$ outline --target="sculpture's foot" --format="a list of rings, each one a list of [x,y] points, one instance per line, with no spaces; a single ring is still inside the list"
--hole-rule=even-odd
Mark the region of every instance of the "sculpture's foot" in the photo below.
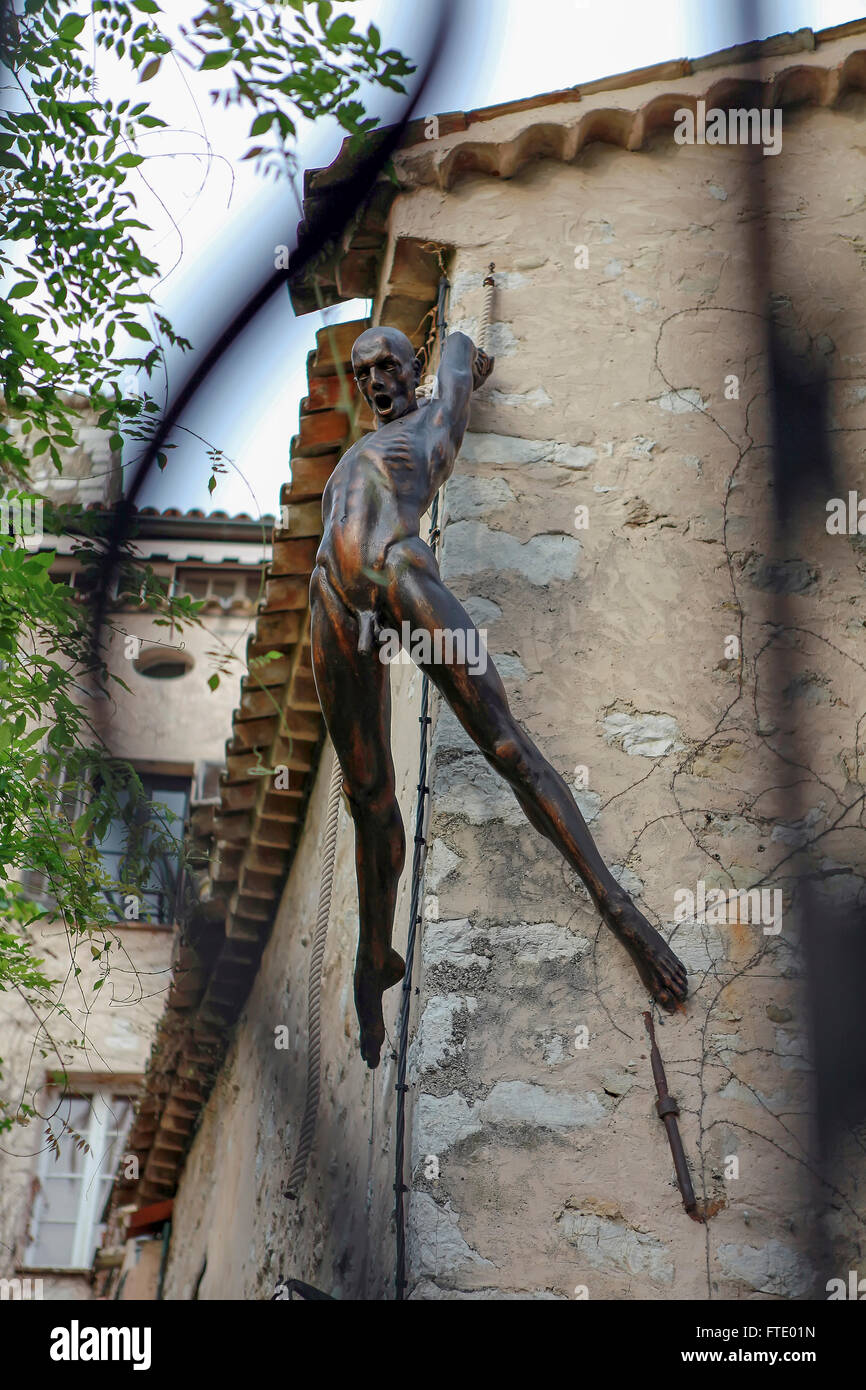
[[[686,998],[688,990],[686,970],[678,958],[656,930],[646,919],[627,895],[623,894],[602,907],[602,914],[606,922],[629,952],[647,989],[660,1005],[672,1013]]]
[[[354,986],[356,1009],[360,1027],[360,1044],[361,1056],[371,1070],[379,1065],[381,1049],[385,1036],[382,1002],[384,992],[402,979],[405,972],[405,964],[401,956],[394,949],[390,949],[383,966],[378,966],[367,960],[358,959],[355,969]]]

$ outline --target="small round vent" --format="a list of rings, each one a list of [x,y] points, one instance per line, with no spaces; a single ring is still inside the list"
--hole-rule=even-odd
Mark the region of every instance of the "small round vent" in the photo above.
[[[182,677],[192,669],[194,664],[193,658],[185,652],[165,647],[153,647],[147,649],[143,649],[133,663],[135,670],[143,676],[156,680],[173,680]]]

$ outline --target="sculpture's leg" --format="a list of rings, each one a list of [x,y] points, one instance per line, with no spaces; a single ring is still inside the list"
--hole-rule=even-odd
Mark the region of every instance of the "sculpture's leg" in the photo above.
[[[495,769],[509,782],[531,824],[554,844],[582,878],[605,921],[629,951],[647,988],[664,1008],[673,1009],[688,993],[684,966],[608,871],[565,781],[545,759],[511,713],[501,680],[489,658],[484,674],[474,673],[466,661],[424,667],[472,739]],[[419,539],[392,546],[388,553],[390,581],[387,602],[397,624],[407,620],[413,630],[426,629],[433,636],[436,630],[472,633],[475,626],[455,597],[443,586],[433,554]]]
[[[405,837],[397,799],[390,745],[390,679],[388,667],[379,661],[377,648],[365,655],[358,652],[358,625],[321,570],[316,570],[311,585],[311,639],[314,674],[325,721],[343,770],[343,786],[354,822],[360,929],[354,981],[362,1057],[371,1068],[377,1067],[385,1034],[382,1007],[382,993],[403,978],[405,963],[391,945],[397,887],[405,856]]]

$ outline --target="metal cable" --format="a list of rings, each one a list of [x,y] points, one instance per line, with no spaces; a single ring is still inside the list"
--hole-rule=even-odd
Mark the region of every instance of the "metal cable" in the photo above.
[[[395,1131],[395,1227],[396,1249],[395,1298],[403,1301],[406,1285],[405,1209],[404,1194],[409,1190],[405,1182],[405,1098],[409,1088],[406,1081],[409,1021],[417,929],[422,917],[419,911],[421,886],[426,855],[425,814],[429,792],[427,781],[430,682],[425,673],[422,679],[419,764],[411,888],[409,929],[407,937],[406,962],[397,1032],[397,1063]],[[494,294],[494,263],[490,263],[483,285],[485,290],[478,332],[478,347],[487,352]],[[444,275],[440,281],[437,314],[441,350],[444,345],[446,326],[444,312],[448,282]],[[431,523],[428,541],[435,555],[440,534],[438,523],[440,498],[444,489],[439,489],[431,508]]]
[[[325,838],[323,853],[317,916],[310,963],[308,993],[308,1051],[305,1106],[294,1163],[289,1178],[285,1196],[294,1199],[298,1197],[304,1182],[316,1125],[320,1088],[321,1029],[320,1024],[321,982],[329,918],[342,781],[342,772],[338,756],[335,751],[328,792]]]
[[[422,679],[421,713],[418,719],[421,725],[418,793],[416,809],[409,930],[407,938],[406,961],[397,1034],[397,1079],[395,1085],[397,1099],[395,1121],[395,1205],[396,1261],[395,1287],[397,1301],[402,1299],[405,1286],[405,1229],[404,1194],[408,1189],[404,1181],[405,1106],[409,1019],[417,927],[421,919],[419,907],[426,843],[424,832],[425,797],[429,790],[426,780],[428,747],[427,734],[429,723],[429,681],[426,675]],[[431,537],[436,529],[439,499],[437,494],[431,509]]]

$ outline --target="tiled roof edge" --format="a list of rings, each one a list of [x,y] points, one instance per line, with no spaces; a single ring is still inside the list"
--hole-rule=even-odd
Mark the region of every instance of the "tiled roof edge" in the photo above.
[[[668,128],[673,133],[675,110],[705,100],[709,109],[715,102],[736,100],[738,90],[753,97],[755,80],[762,80],[761,101],[768,107],[784,107],[806,102],[832,108],[848,90],[866,90],[866,44],[848,49],[832,64],[786,60],[866,32],[866,19],[818,32],[806,29],[723,50],[698,59],[679,59],[559,91],[475,111],[440,113],[437,138],[423,138],[429,118],[411,122],[395,162],[399,186],[383,177],[375,187],[366,206],[342,238],[317,263],[314,280],[303,277],[290,287],[295,312],[306,313],[318,304],[374,295],[381,271],[391,205],[398,194],[429,185],[446,193],[461,179],[479,174],[508,179],[515,176],[526,164],[543,157],[572,163],[586,146],[597,140],[635,152],[643,148],[648,137]],[[303,226],[315,219],[318,206],[351,171],[353,155],[346,140],[332,166],[306,172]],[[602,105],[586,98],[669,82],[670,89],[656,92],[637,105]],[[498,139],[482,125],[524,111],[527,121],[508,137]],[[564,104],[574,106],[574,114],[545,116],[547,108]],[[767,61],[767,71],[749,71],[760,59]],[[706,74],[705,82],[684,87],[683,79],[699,79]]]

